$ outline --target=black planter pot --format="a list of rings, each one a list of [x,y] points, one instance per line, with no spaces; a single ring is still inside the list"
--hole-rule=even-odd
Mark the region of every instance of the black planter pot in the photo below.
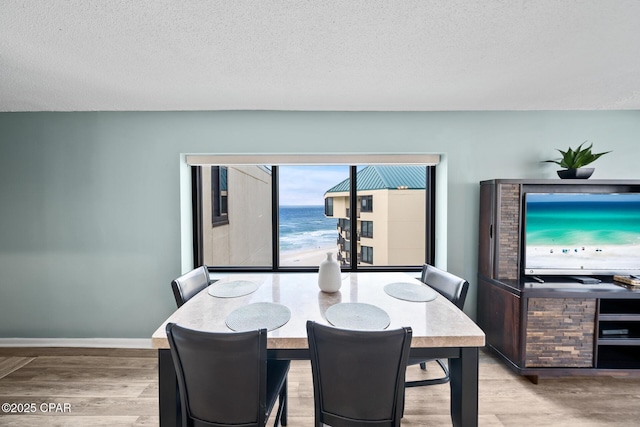
[[[576,169],[566,169],[557,171],[558,176],[562,179],[587,179],[594,173],[594,168],[580,168]]]

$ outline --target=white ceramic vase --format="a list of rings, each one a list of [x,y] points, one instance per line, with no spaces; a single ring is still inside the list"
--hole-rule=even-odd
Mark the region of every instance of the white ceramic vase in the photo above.
[[[328,251],[326,260],[322,261],[319,266],[318,281],[318,285],[323,292],[332,293],[337,292],[341,286],[341,274],[340,267],[337,261],[332,258],[333,253]]]

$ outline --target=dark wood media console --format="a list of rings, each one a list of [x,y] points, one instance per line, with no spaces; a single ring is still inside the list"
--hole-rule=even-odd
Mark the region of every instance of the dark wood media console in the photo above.
[[[607,375],[640,377],[640,288],[628,287],[613,281],[611,276],[599,276],[600,284],[583,284],[565,277],[542,277],[543,283],[523,275],[523,206],[525,193],[640,193],[640,181],[586,180],[498,180],[480,182],[479,249],[478,274],[478,324],[485,331],[487,346],[515,371],[537,383],[539,377],[583,375]]]

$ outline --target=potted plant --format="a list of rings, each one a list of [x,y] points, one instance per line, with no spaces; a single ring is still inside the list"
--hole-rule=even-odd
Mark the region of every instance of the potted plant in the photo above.
[[[588,179],[592,174],[595,168],[584,168],[605,154],[609,153],[610,151],[599,153],[592,153],[591,151],[593,143],[583,149],[583,145],[588,141],[585,141],[575,149],[570,148],[566,151],[556,149],[562,154],[562,158],[549,160],[543,161],[545,162],[555,163],[566,169],[557,171],[558,175],[561,179]]]

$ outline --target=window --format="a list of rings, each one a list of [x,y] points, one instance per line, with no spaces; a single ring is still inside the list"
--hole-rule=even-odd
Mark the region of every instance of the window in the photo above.
[[[370,196],[361,196],[360,201],[361,199],[361,204],[360,211],[363,212],[373,212],[373,196],[369,195]]]
[[[316,271],[328,251],[333,251],[345,270],[375,269],[386,271],[400,270],[404,271],[419,270],[425,262],[433,262],[435,197],[435,166],[402,165],[249,165],[241,162],[237,164],[192,165],[192,171],[195,265],[205,264],[213,270],[232,271],[278,271],[289,270]],[[378,248],[376,262],[373,258],[373,248]],[[376,212],[372,211],[374,195],[376,199]],[[366,238],[365,245],[361,245],[360,238]],[[372,228],[376,222],[375,236]]]
[[[362,246],[362,252],[361,261],[364,263],[373,264],[373,248],[368,246]]]
[[[373,236],[373,221],[362,221],[361,226],[361,237],[372,238]]]
[[[228,201],[227,174],[227,167],[219,166],[211,166],[211,191],[212,221],[212,226],[220,225],[228,223]]]
[[[342,217],[344,206],[327,192],[350,173],[347,165],[283,165],[274,167],[277,171],[277,178],[273,191],[277,196],[277,244],[273,251],[279,256],[277,262],[280,267],[317,267],[326,257],[326,252],[332,252],[337,255],[339,250],[337,225],[338,221],[336,217]],[[349,225],[343,223],[344,232],[349,232]]]
[[[325,200],[325,216],[333,216],[333,198],[331,197],[327,197]]]
[[[221,267],[270,267],[272,263],[272,213],[271,209],[272,191],[272,171],[268,168],[256,165],[220,165],[212,167],[192,167],[192,201],[194,233],[194,263],[198,265],[215,265]]]

